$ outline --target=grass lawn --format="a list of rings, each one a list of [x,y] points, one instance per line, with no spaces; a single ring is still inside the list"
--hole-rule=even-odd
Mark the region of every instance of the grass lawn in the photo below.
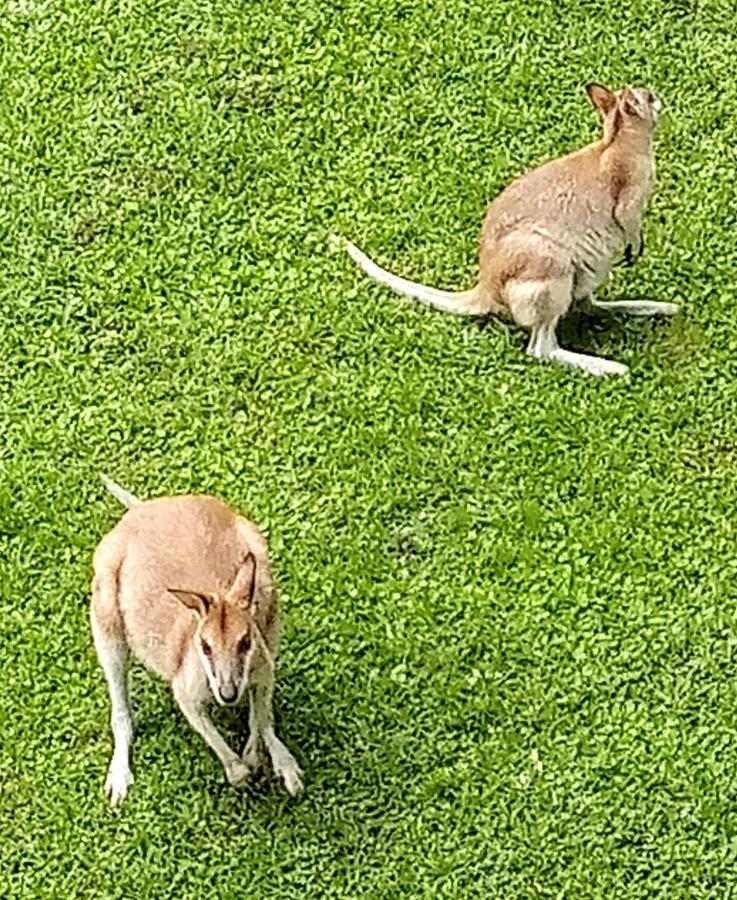
[[[0,11],[0,559],[0,897],[119,898],[725,898],[737,877],[736,513],[737,407],[737,27],[731,2],[639,0],[627,4],[429,0],[83,2],[79,0],[7,0]],[[276,704],[283,737],[305,768],[306,792],[296,803],[270,782],[240,795],[228,786],[216,758],[187,726],[163,683],[135,668],[134,787],[121,810],[110,811],[101,792],[111,749],[108,698],[88,631],[91,550],[121,511],[97,481],[103,470],[141,496],[190,491],[216,492],[267,530],[286,615]],[[522,331],[427,311],[375,286],[327,242],[338,231],[399,273],[447,288],[473,283],[478,230],[489,199],[522,170],[594,139],[597,123],[582,86],[591,80],[652,86],[666,104],[657,140],[659,179],[646,221],[647,254],[633,269],[619,268],[601,297],[659,299],[684,305],[674,322],[569,320],[563,345],[626,362],[630,380],[599,380],[526,360]]]

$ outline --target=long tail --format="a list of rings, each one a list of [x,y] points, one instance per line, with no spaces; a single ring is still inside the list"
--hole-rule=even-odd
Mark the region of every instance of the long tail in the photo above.
[[[127,508],[129,508],[141,502],[138,498],[118,484],[105,474],[101,474],[101,479],[104,485],[111,494],[123,505]]]
[[[347,252],[365,273],[378,282],[387,286],[399,294],[407,296],[434,307],[457,315],[484,315],[490,312],[489,306],[480,299],[477,288],[457,292],[440,290],[404,279],[380,267],[350,241],[343,240]]]

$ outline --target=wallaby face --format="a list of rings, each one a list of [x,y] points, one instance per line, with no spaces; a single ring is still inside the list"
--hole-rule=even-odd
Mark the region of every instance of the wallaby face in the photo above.
[[[497,315],[510,317],[516,324],[531,331],[527,353],[540,360],[557,362],[597,375],[627,375],[628,368],[620,363],[562,349],[555,336],[558,323],[574,302],[585,302],[592,311],[622,312],[640,316],[675,315],[679,308],[673,303],[628,300],[604,303],[594,299],[594,292],[602,285],[620,256],[630,265],[643,253],[642,221],[655,173],[653,138],[661,107],[660,99],[648,88],[624,88],[614,91],[598,84],[588,84],[586,93],[601,117],[602,137],[588,146],[530,170],[507,186],[488,207],[479,242],[479,278],[475,287],[465,291],[444,291],[411,281],[383,269],[349,241],[344,242],[349,255],[371,277],[401,294],[448,312],[465,315]]]
[[[602,115],[604,144],[610,142],[620,126],[632,129],[640,129],[644,131],[653,131],[657,125],[660,111],[662,107],[660,99],[651,91],[645,88],[628,88],[612,91],[598,84],[592,83],[586,89],[592,104]]]
[[[253,646],[251,634],[253,622],[248,610],[231,604],[221,597],[174,589],[168,590],[193,611],[198,621],[194,637],[196,651],[214,698],[221,705],[234,705],[239,703],[247,686]]]
[[[196,650],[215,700],[222,705],[234,705],[240,701],[248,684],[248,677],[252,656],[252,633],[256,626],[251,611],[255,587],[256,565],[254,555],[250,552],[238,570],[232,586],[224,595],[172,588],[168,591],[196,615],[197,625],[194,638]]]

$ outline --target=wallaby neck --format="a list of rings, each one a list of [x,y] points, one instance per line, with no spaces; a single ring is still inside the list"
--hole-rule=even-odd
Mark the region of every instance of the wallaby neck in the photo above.
[[[653,148],[652,131],[624,126],[623,125],[604,147],[605,152],[613,154],[625,154],[631,157],[642,157],[647,158],[653,156]]]

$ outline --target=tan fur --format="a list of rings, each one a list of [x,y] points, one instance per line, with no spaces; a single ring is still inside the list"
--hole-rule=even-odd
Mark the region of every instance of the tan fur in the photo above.
[[[602,137],[591,145],[532,170],[509,185],[492,203],[483,222],[479,252],[479,279],[475,288],[455,294],[421,286],[381,269],[348,241],[348,252],[368,274],[397,291],[448,311],[464,314],[507,314],[518,324],[533,331],[528,352],[541,358],[556,360],[581,367],[594,374],[625,373],[625,366],[560,350],[555,339],[555,328],[574,300],[588,298],[602,284],[623,247],[636,256],[641,252],[641,225],[645,206],[651,193],[654,176],[653,133],[660,103],[647,89],[611,91],[598,85],[590,85],[587,92],[602,117]],[[672,304],[623,304],[607,306],[641,314],[676,312]]]
[[[127,762],[130,729],[126,687],[121,685],[120,671],[124,671],[127,650],[170,684],[183,713],[221,759],[231,782],[239,787],[258,763],[259,740],[264,739],[277,769],[293,794],[300,788],[299,769],[289,753],[274,735],[271,697],[279,624],[278,600],[271,571],[266,540],[257,527],[215,497],[189,495],[136,502],[99,544],[95,553],[91,611],[93,635],[111,692],[116,749],[106,789],[115,803],[123,797],[132,779]],[[215,729],[204,708],[214,699],[221,704],[239,703],[247,692],[251,706],[252,730],[246,762],[230,749]],[[116,720],[122,737],[119,743]]]

